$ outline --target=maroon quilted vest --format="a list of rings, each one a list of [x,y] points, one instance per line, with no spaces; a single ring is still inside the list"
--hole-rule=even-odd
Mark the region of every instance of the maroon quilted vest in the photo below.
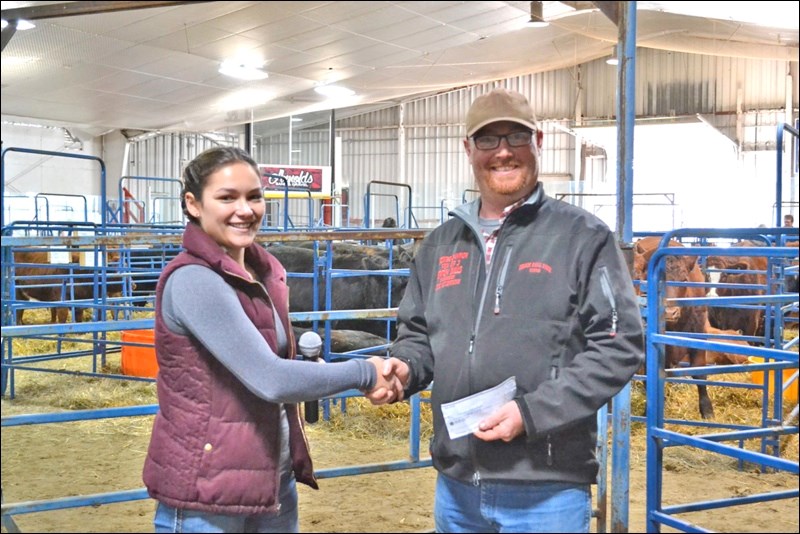
[[[294,341],[288,315],[288,290],[285,271],[277,259],[255,243],[246,250],[246,261],[255,271],[261,283],[251,281],[246,272],[194,223],[188,223],[183,238],[184,251],[167,265],[161,275],[156,290],[155,346],[159,369],[157,384],[160,411],[156,416],[142,477],[151,497],[172,507],[199,510],[221,514],[259,514],[277,510],[279,486],[280,405],[262,400],[248,390],[192,336],[174,334],[164,324],[160,303],[166,279],[179,267],[192,264],[208,267],[224,278],[235,290],[244,310],[273,350],[277,352],[276,333],[272,308],[273,303],[289,337],[289,358],[295,358]],[[298,481],[317,488],[299,409],[296,404],[285,404],[290,430],[290,445],[293,469]]]

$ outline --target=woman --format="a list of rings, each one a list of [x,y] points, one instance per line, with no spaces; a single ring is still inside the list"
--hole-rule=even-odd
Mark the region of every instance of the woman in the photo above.
[[[317,488],[297,403],[355,388],[392,398],[399,392],[376,372],[383,359],[355,360],[325,365],[295,360],[296,349],[288,314],[288,293],[285,270],[277,260],[254,241],[266,207],[256,162],[242,149],[222,147],[206,150],[187,165],[183,175],[182,206],[189,220],[183,236],[184,251],[164,268],[156,289],[155,343],[159,370],[157,385],[160,410],[156,416],[142,476],[151,497],[158,501],[154,522],[156,532],[298,532],[296,480]]]

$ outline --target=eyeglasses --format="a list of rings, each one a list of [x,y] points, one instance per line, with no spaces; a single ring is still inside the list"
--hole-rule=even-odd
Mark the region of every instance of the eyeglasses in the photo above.
[[[502,139],[505,139],[510,147],[519,147],[529,145],[532,141],[533,131],[521,131],[519,132],[514,132],[504,135],[490,135],[472,136],[476,147],[481,150],[491,150],[495,149],[499,146]]]

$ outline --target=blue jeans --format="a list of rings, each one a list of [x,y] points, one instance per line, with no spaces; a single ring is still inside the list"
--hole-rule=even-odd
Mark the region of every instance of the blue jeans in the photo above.
[[[435,527],[436,532],[464,532],[589,533],[592,508],[590,486],[566,483],[482,482],[477,487],[440,474],[437,478],[434,507]]]
[[[155,513],[154,524],[156,533],[299,533],[298,500],[295,480],[293,476],[288,480],[282,480],[279,501],[281,505],[278,513],[253,515],[223,515],[193,510],[177,509],[159,502]]]

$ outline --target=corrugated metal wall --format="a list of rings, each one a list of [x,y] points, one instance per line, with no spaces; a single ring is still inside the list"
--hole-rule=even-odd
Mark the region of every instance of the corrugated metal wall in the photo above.
[[[204,150],[216,146],[238,146],[238,135],[216,133],[208,135],[193,133],[171,133],[146,137],[130,142],[128,176],[120,178],[118,185],[126,189],[128,193],[123,192],[122,220],[128,222],[178,224],[184,219],[180,205],[180,185],[179,181],[184,165]],[[119,187],[108,193],[109,198],[120,198]]]
[[[398,127],[400,108],[390,108],[336,122],[336,135],[342,138],[341,168],[337,172],[339,182],[335,188],[345,187],[349,188],[348,199],[350,218],[354,225],[365,225],[363,220],[365,211],[364,205],[368,184],[373,181],[406,183],[398,179],[400,163],[399,158],[399,141],[401,132]],[[406,214],[404,210],[409,201],[406,188],[377,185],[370,187],[370,227],[379,227],[385,217],[393,217],[399,222],[405,220]]]
[[[397,217],[402,227],[408,223],[408,205],[414,208],[412,226],[431,227],[442,219],[442,207],[453,208],[465,198],[473,198],[474,181],[463,149],[464,119],[472,99],[498,85],[526,94],[537,112],[545,136],[541,172],[550,193],[582,192],[596,183],[605,171],[602,148],[578,145],[569,128],[578,125],[614,125],[617,70],[600,59],[568,69],[528,75],[461,88],[376,111],[337,120],[335,134],[341,138],[341,161],[336,188],[349,187],[350,219],[361,226],[368,185],[371,193],[371,226],[379,226],[383,217]],[[773,150],[777,126],[786,120],[787,76],[794,75],[790,100],[795,116],[798,104],[797,64],[778,61],[705,56],[639,48],[636,60],[636,119],[697,120],[698,116],[728,136],[742,150]],[[328,126],[294,130],[292,137],[292,164],[330,165],[330,132]],[[257,139],[256,156],[261,161],[287,163],[289,139],[287,133]],[[171,144],[140,155],[148,160],[152,157],[166,165],[176,166],[161,159],[191,157],[188,150]],[[289,213],[300,211],[296,225],[307,225],[306,204],[294,200]],[[404,186],[370,185],[372,181],[393,182]]]
[[[351,199],[362,199],[370,180],[380,180],[409,184],[412,192],[411,204],[414,216],[414,226],[429,227],[438,224],[446,215],[446,210],[474,197],[471,193],[475,186],[463,146],[465,116],[472,99],[499,85],[525,93],[535,102],[550,98],[556,108],[567,110],[573,106],[574,96],[570,98],[558,91],[535,91],[533,87],[555,77],[555,72],[548,75],[519,77],[501,82],[477,85],[405,103],[395,108],[337,121],[337,134],[343,138],[343,167],[341,175],[349,186]],[[574,179],[574,137],[553,125],[562,126],[569,121],[548,121],[542,123],[546,138],[543,156],[543,182],[551,177],[559,181]],[[372,209],[372,219],[381,218],[383,213],[391,213],[392,207],[384,202],[379,210]],[[359,220],[365,212],[356,205],[351,217]],[[561,71],[559,83],[568,84],[571,76]],[[400,146],[405,148],[404,157],[400,158]],[[401,212],[408,207],[401,199]]]
[[[337,121],[337,134],[343,138],[343,177],[350,186],[351,199],[363,197],[369,180],[389,180],[411,185],[413,193],[412,203],[415,213],[424,206],[424,212],[415,218],[431,222],[438,217],[436,207],[445,204],[450,207],[475,185],[463,150],[464,118],[470,103],[476,96],[500,85],[527,95],[541,120],[545,136],[541,177],[552,193],[582,192],[605,167],[598,159],[598,151],[589,146],[590,157],[577,157],[575,137],[568,132],[579,112],[583,123],[611,123],[615,119],[617,70],[600,59],[571,69],[521,76],[491,83],[472,86],[403,104],[395,108]],[[743,150],[773,150],[777,126],[785,121],[786,79],[790,66],[787,62],[738,59],[639,49],[637,53],[636,118],[695,117],[698,113],[732,139],[738,139]],[[351,215],[357,219],[364,215],[357,205]],[[405,145],[405,156],[401,163],[398,150]],[[793,108],[797,107],[796,93]]]
[[[790,72],[791,65],[783,61],[708,56],[639,48],[636,59],[635,97],[636,103],[635,112],[637,117],[666,117],[683,115],[736,113],[740,101],[744,111],[785,108],[786,79]],[[596,119],[610,118],[615,116],[616,70],[600,60],[585,64],[584,117]],[[797,82],[795,82],[793,100],[797,108]]]

